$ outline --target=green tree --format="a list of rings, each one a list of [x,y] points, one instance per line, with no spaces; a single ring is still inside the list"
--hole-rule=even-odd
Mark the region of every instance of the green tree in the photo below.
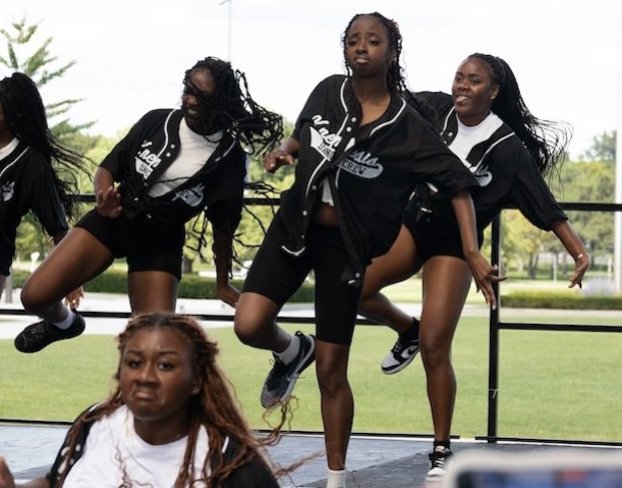
[[[548,252],[566,257],[567,252],[552,232],[544,232],[534,227],[515,210],[507,210],[502,213],[502,259],[506,269],[527,269],[529,278],[535,278],[541,253]],[[599,161],[568,161],[563,165],[557,179],[553,177],[551,187],[558,201],[563,202],[609,203],[613,202],[614,188],[614,168],[610,161],[597,160]],[[613,214],[605,212],[569,211],[567,214],[573,227],[593,256],[607,256],[613,253],[614,240],[613,229]],[[559,276],[567,277],[572,270],[572,261],[563,257],[564,266]]]
[[[18,21],[12,22],[8,28],[0,28],[0,34],[6,42],[6,54],[0,54],[0,63],[13,71],[20,71],[26,74],[34,80],[38,87],[42,87],[51,81],[62,77],[75,64],[74,60],[58,64],[58,57],[52,55],[50,48],[54,38],[49,36],[32,49],[39,29],[39,23],[30,24],[24,17]],[[62,141],[67,143],[66,139],[84,129],[93,126],[93,121],[74,125],[68,118],[64,117],[51,126],[52,133]],[[63,100],[53,102],[46,104],[47,115],[50,119],[64,116],[77,103],[83,99],[68,98]],[[25,54],[28,50],[32,54]]]
[[[614,162],[616,158],[616,142],[617,132],[614,130],[610,131],[605,131],[601,134],[593,137],[592,144],[588,150],[582,155],[582,159],[589,161],[599,161]]]
[[[12,71],[20,71],[32,78],[39,88],[54,80],[61,79],[76,61],[61,62],[51,51],[53,37],[46,37],[41,42],[37,39],[40,32],[38,23],[30,23],[23,18],[0,29],[0,39],[5,40],[5,50],[0,52],[0,64]],[[83,134],[82,130],[91,126],[93,122],[74,124],[66,117],[67,111],[82,99],[68,98],[46,104],[46,113],[50,122],[51,131],[60,142],[73,149],[80,154],[86,154],[97,145],[97,139]],[[20,226],[16,241],[18,252],[18,259],[28,259],[31,252],[39,252],[43,257],[51,245],[51,241],[45,234],[32,215],[27,215]],[[78,175],[81,190],[92,191],[92,184],[88,175]],[[54,124],[51,119],[57,119]]]

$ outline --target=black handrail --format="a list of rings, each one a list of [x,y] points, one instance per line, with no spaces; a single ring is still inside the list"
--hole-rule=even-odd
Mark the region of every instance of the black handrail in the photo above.
[[[498,437],[498,404],[499,382],[499,338],[501,330],[531,330],[563,332],[571,331],[576,332],[589,332],[622,333],[622,325],[614,325],[608,326],[572,324],[504,322],[499,320],[499,310],[502,304],[498,299],[499,305],[496,310],[490,310],[489,331],[489,370],[487,436],[479,438],[491,443],[508,440],[529,442],[587,444],[622,445],[616,442],[597,443],[588,441],[516,438]],[[596,212],[622,212],[622,204],[590,203],[567,202],[559,204],[565,210]],[[501,227],[499,214],[494,220],[492,224],[491,249],[491,264],[500,266]],[[494,283],[493,288],[496,296],[500,298],[500,283]]]
[[[622,333],[622,324],[608,326],[575,324],[577,325],[546,323],[548,324],[512,322],[499,321],[501,300],[499,300],[499,307],[495,310],[490,309],[489,324],[489,359],[487,435],[476,437],[477,440],[483,440],[493,443],[500,441],[534,442],[545,443],[591,445],[622,446],[621,442],[610,442],[511,437],[498,437],[499,350],[499,338],[501,330],[532,330],[564,332],[579,332]],[[565,202],[559,205],[565,210],[596,212],[622,212],[622,204]],[[491,239],[491,264],[500,265],[501,226],[499,214],[493,221]],[[80,313],[87,317],[108,318],[129,318],[130,312],[85,311]],[[233,321],[233,314],[193,314],[197,319],[205,321]],[[245,205],[278,205],[278,199],[270,198],[244,198]],[[277,317],[279,320],[297,324],[313,324],[314,317],[299,317],[286,315]],[[32,315],[21,309],[8,309],[0,307],[0,315]],[[78,200],[82,202],[94,202],[94,195],[79,195]],[[378,325],[367,319],[358,318],[356,324],[367,325]],[[492,283],[496,296],[500,297],[500,283]],[[19,419],[0,419],[0,422],[19,421]],[[508,205],[507,209],[514,208]]]

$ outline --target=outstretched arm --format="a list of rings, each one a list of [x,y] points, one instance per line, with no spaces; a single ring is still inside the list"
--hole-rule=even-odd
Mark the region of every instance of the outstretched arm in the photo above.
[[[17,485],[15,484],[13,476],[9,469],[5,459],[0,455],[0,488],[51,488],[47,479],[43,477],[37,478],[31,481]]]
[[[119,217],[122,211],[121,201],[121,197],[114,185],[112,173],[101,165],[97,170],[94,179],[94,188],[96,200],[96,208],[99,214],[105,217],[111,218],[115,218]]]
[[[497,303],[493,288],[492,283],[506,279],[498,276],[498,267],[492,267],[488,261],[480,254],[477,238],[475,212],[472,199],[469,192],[465,190],[458,193],[452,199],[452,205],[459,225],[464,255],[466,260],[470,267],[478,289],[482,291],[487,303],[491,305],[493,309],[496,309]]]
[[[573,288],[577,284],[581,289],[583,277],[590,265],[590,257],[584,245],[567,220],[556,220],[552,226],[552,230],[575,261],[575,271],[574,275],[570,280],[569,288]]]

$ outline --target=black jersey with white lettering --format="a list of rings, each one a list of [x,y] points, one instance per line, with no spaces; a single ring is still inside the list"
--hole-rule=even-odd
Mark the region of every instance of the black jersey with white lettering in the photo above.
[[[302,254],[305,248],[305,236],[321,182],[327,178],[330,184],[342,234],[347,247],[353,269],[346,272],[344,279],[358,286],[364,268],[372,258],[385,253],[397,236],[405,207],[417,182],[431,181],[451,196],[476,184],[472,175],[447,147],[432,128],[401,96],[392,95],[389,107],[379,119],[360,127],[362,112],[349,78],[342,75],[333,75],[320,82],[310,95],[296,123],[293,136],[300,144],[295,182],[289,190],[283,193],[279,212],[289,231],[288,242],[283,243],[283,249],[293,255]]]
[[[479,185],[471,191],[476,212],[477,226],[480,233],[488,226],[504,206],[516,206],[532,225],[544,230],[550,230],[554,221],[567,220],[567,217],[553,196],[537,166],[520,139],[504,122],[489,138],[473,146],[464,163],[477,179]],[[421,209],[446,221],[448,225],[454,225],[458,233],[458,227],[449,197],[442,190],[432,195],[423,187],[418,187],[415,198],[411,199],[405,218],[416,219]],[[419,92],[414,96],[434,107],[440,115],[437,124],[442,138],[448,146],[455,138],[458,132],[458,123],[451,96],[441,92]]]
[[[41,153],[24,143],[20,141],[15,149],[5,157],[0,160],[0,187],[2,200],[0,204],[0,274],[7,275],[15,252],[15,244],[16,232],[23,216],[31,211],[49,235],[53,236],[68,229],[66,217],[57,188],[57,181],[51,166]]]
[[[149,112],[140,119],[102,162],[101,166],[110,171],[119,186],[124,214],[130,219],[138,215],[148,215],[152,218],[170,221],[188,221],[204,209],[212,225],[232,232],[237,226],[241,217],[244,183],[246,172],[246,155],[238,141],[225,132],[213,153],[198,172],[172,190],[158,197],[149,196],[148,192],[165,170],[172,165],[180,151],[179,126],[183,116],[180,110],[158,109]]]

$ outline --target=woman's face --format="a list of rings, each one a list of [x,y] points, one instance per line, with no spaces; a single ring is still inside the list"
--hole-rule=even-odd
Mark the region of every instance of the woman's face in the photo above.
[[[395,56],[390,47],[388,34],[386,29],[379,19],[370,15],[358,17],[351,25],[346,35],[345,42],[345,55],[348,65],[352,70],[354,75],[361,77],[385,76],[391,60]]]
[[[212,123],[214,108],[214,95],[216,91],[216,84],[210,71],[204,67],[191,70],[189,78],[185,81],[182,97],[182,111],[189,127],[194,131],[201,134],[209,134],[221,129],[212,127]]]
[[[452,96],[455,109],[457,114],[461,121],[467,125],[475,125],[479,123],[490,113],[492,102],[497,95],[499,90],[499,86],[493,83],[489,67],[485,62],[477,58],[467,58],[457,69],[452,86]]]
[[[138,423],[144,428],[164,428],[168,430],[171,425],[187,426],[186,412],[190,398],[199,392],[200,386],[195,378],[191,346],[179,331],[157,327],[138,330],[127,342],[121,356],[119,371],[119,385],[122,398],[135,417],[136,430],[140,431]]]

